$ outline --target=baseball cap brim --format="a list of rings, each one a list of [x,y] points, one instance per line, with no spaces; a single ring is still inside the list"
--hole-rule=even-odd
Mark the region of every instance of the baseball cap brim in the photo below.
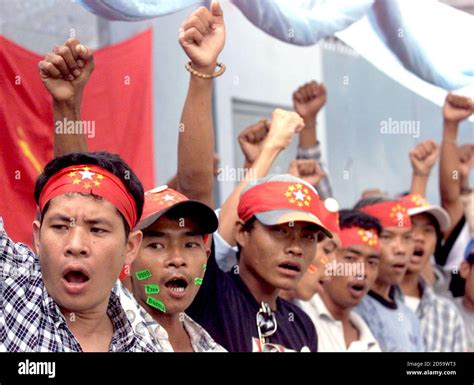
[[[147,228],[157,221],[163,215],[179,212],[183,218],[191,218],[197,225],[200,231],[204,234],[210,234],[215,232],[218,227],[218,219],[214,211],[208,206],[201,202],[193,200],[185,200],[177,203],[162,210],[151,213],[137,224],[136,229],[143,230]]]
[[[292,222],[307,222],[312,223],[316,225],[320,228],[322,232],[330,238],[333,238],[332,234],[315,215],[307,212],[296,210],[273,210],[255,214],[256,218],[264,225],[270,226]]]
[[[441,231],[445,231],[449,229],[451,222],[449,215],[444,209],[438,206],[432,205],[427,206],[423,206],[411,208],[407,209],[409,216],[412,216],[423,213],[428,213],[432,215],[437,221],[440,227]]]

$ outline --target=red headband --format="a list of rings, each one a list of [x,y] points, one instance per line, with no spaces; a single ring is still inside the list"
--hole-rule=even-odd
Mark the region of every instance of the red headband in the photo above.
[[[411,228],[412,224],[409,216],[407,212],[407,208],[399,201],[389,201],[387,202],[382,202],[360,208],[360,212],[361,211],[378,219],[384,228],[389,227],[396,227]]]
[[[301,183],[275,181],[262,183],[251,188],[241,195],[238,207],[238,215],[241,220],[245,222],[251,218],[256,214],[274,210],[286,210],[301,211],[310,213],[319,218],[319,210],[318,206],[319,196],[309,187]]]
[[[344,228],[340,230],[339,235],[341,242],[341,248],[345,248],[351,245],[362,245],[369,246],[377,250],[381,247],[378,241],[378,237],[376,233],[372,230],[368,230],[358,227],[351,227],[349,228]]]
[[[41,193],[39,199],[39,206],[41,213],[46,204],[52,199],[60,195],[70,192],[77,192],[81,193],[92,194],[103,197],[113,204],[124,217],[131,229],[133,229],[137,221],[137,213],[135,200],[119,178],[110,172],[96,165],[74,165],[62,169],[48,180]]]

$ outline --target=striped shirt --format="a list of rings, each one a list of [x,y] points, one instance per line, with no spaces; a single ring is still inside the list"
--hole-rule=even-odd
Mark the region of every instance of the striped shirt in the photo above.
[[[463,320],[457,308],[450,300],[435,293],[433,289],[422,280],[420,280],[419,287],[422,294],[415,313],[420,322],[421,330],[427,351],[432,352],[463,352],[467,350],[465,330]],[[403,294],[398,293],[401,300],[405,301]]]
[[[3,220],[0,216],[0,351],[17,352],[81,352],[82,348],[68,327],[66,320],[53,298],[48,294],[43,281],[39,259],[37,255],[24,244],[12,242],[4,229]],[[111,293],[107,309],[107,313],[113,325],[114,331],[108,351],[147,352],[152,352],[156,350],[134,333],[124,311],[121,306],[117,295]]]

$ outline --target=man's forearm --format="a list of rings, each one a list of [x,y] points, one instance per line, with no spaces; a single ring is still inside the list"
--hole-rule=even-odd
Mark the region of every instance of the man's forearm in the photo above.
[[[412,178],[412,179],[410,191],[411,194],[417,194],[426,197],[426,187],[428,183],[429,178],[429,174],[418,174],[414,172],[413,171]]]
[[[54,140],[54,156],[56,157],[73,152],[87,152],[88,150],[84,133],[76,134],[71,134],[67,133],[68,126],[68,122],[72,122],[76,128],[76,122],[81,122],[81,110],[80,103],[72,102],[58,102],[53,99]]]
[[[248,168],[245,179],[239,183],[224,203],[219,214],[219,234],[226,242],[232,246],[236,245],[234,234],[234,226],[238,218],[237,208],[242,190],[252,181],[266,176],[270,170],[273,163],[281,150],[276,148],[268,147],[264,147],[258,157],[250,168]]]
[[[304,119],[305,127],[299,135],[299,147],[304,149],[314,147],[317,143],[317,128],[316,117],[311,117],[313,118],[308,118]]]
[[[213,175],[214,133],[212,118],[212,80],[199,78],[191,75],[188,92],[183,110],[179,133],[178,150],[178,161],[177,184],[178,190],[190,198],[201,201],[213,207]],[[213,68],[201,71],[208,73],[212,72]]]
[[[444,121],[443,139],[441,144],[440,171],[440,175],[439,179],[441,200],[441,204],[447,211],[451,219],[451,227],[444,233],[444,237],[447,238],[464,214],[463,207],[460,197],[461,191],[461,177],[459,167],[459,159],[457,141],[458,124],[452,122]]]
[[[458,124],[450,121],[445,121],[444,124],[443,137],[441,145],[440,166],[440,193],[442,202],[453,202],[459,199],[460,191],[459,160],[457,141]]]

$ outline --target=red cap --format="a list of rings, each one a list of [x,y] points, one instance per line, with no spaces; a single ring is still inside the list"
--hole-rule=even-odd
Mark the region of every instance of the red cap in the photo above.
[[[408,214],[412,216],[423,213],[428,213],[432,215],[437,221],[440,227],[441,231],[449,229],[451,222],[449,215],[442,207],[430,204],[423,196],[416,194],[409,194],[400,198],[403,203],[408,209]]]
[[[238,208],[238,214],[240,219],[245,222],[254,216],[262,223],[269,226],[273,225],[299,221],[312,223],[317,225],[328,237],[332,238],[332,234],[323,223],[320,218],[320,210],[319,197],[314,187],[299,178],[289,175],[273,175],[250,182],[242,192],[240,198]]]
[[[164,185],[156,188],[145,193],[145,202],[142,217],[135,228],[142,230],[150,226],[164,214],[170,210],[178,208],[183,211],[183,217],[196,219],[198,225],[203,234],[210,234],[217,230],[218,224],[218,220],[216,215],[212,209],[203,203],[198,201],[190,200],[184,195],[175,190],[171,189]]]
[[[323,201],[318,199],[319,211],[319,217],[322,222],[331,233],[337,233],[340,231],[339,222],[339,215],[338,211],[339,209],[339,205],[337,201],[333,198],[328,198]]]

